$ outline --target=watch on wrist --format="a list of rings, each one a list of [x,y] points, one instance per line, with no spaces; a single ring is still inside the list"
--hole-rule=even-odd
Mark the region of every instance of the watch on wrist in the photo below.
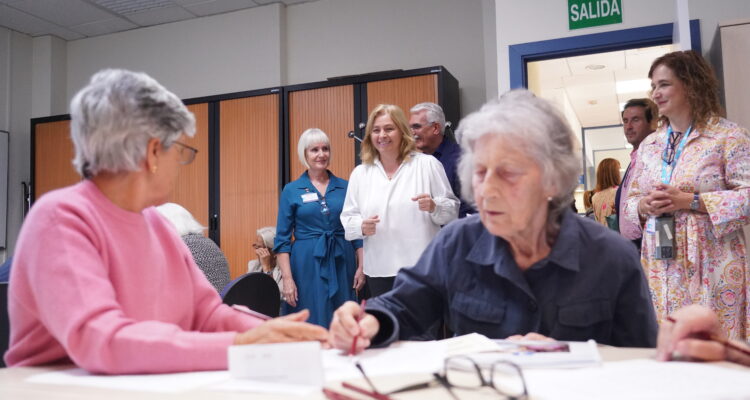
[[[694,192],[693,199],[690,204],[690,209],[694,211],[696,211],[699,209],[700,203],[699,199],[700,201],[699,194]]]

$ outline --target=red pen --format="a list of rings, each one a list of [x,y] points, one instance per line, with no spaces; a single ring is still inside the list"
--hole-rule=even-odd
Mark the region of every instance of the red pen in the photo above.
[[[365,313],[366,299],[362,299],[360,307],[360,312],[358,316],[354,319],[358,322],[363,318]],[[359,336],[360,335],[358,335],[354,337],[350,351],[349,355],[352,356],[355,354],[357,340]]]
[[[235,304],[231,306],[234,309],[250,315],[265,321],[270,320],[273,318],[271,317],[266,315],[252,310],[245,306],[243,305]]]

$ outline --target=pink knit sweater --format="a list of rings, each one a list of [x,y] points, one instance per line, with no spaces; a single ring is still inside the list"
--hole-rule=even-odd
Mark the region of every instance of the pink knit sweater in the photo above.
[[[22,228],[15,253],[9,288],[9,309],[11,328],[10,347],[4,358],[9,366],[26,366],[71,361],[90,372],[116,374],[151,373],[227,369],[227,350],[237,333],[258,326],[262,321],[228,308],[193,261],[191,254],[171,225],[152,207],[136,213],[123,210],[108,200],[91,181],[85,180],[79,184],[46,194],[32,208]]]

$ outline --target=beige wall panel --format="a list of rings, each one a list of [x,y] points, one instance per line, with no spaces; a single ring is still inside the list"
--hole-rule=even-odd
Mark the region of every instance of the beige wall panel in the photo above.
[[[257,228],[264,226],[275,226],[279,194],[278,182],[279,178],[278,158],[279,148],[279,95],[275,94],[224,101],[220,103],[220,211],[221,215],[219,225],[221,247],[228,259],[232,278],[247,272],[247,261],[256,258],[251,245],[255,238]]]
[[[330,169],[333,174],[347,180],[355,165],[355,141],[347,136],[348,131],[354,130],[354,108],[353,89],[352,85],[333,87],[290,92],[289,103],[289,114],[290,140],[289,144],[290,164],[290,179],[295,181],[305,170],[297,155],[297,145],[302,132],[309,128],[318,128],[327,133],[331,142],[331,164]]]
[[[44,194],[52,190],[71,185],[80,181],[81,177],[75,170],[72,164],[74,156],[74,149],[70,134],[70,120],[60,121],[35,124],[35,159],[34,180],[35,200],[40,198]]]
[[[175,188],[168,201],[179,204],[188,209],[201,225],[208,228],[209,220],[209,208],[208,204],[209,194],[209,175],[208,118],[208,104],[203,103],[186,106],[194,114],[196,121],[196,134],[191,138],[185,138],[184,143],[198,149],[195,160],[191,164],[181,166]],[[207,235],[207,230],[203,233]]]
[[[407,118],[409,117],[409,109],[416,104],[423,102],[438,102],[437,85],[437,74],[428,74],[419,76],[372,82],[367,84],[367,100],[368,114],[379,104],[394,104],[400,107],[404,112]]]

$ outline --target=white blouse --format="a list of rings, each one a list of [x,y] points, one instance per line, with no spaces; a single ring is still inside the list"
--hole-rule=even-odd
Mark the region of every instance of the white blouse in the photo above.
[[[372,277],[394,277],[400,268],[414,265],[425,248],[443,225],[457,218],[459,201],[452,191],[441,163],[431,155],[413,152],[409,160],[400,165],[390,181],[379,159],[375,160],[374,164],[362,164],[356,167],[351,175],[341,216],[341,220],[347,240],[364,239],[364,273]],[[421,193],[429,193],[436,205],[434,213],[420,211],[417,202],[410,199]],[[376,215],[381,219],[376,225],[376,234],[364,237],[361,228],[362,221]]]

